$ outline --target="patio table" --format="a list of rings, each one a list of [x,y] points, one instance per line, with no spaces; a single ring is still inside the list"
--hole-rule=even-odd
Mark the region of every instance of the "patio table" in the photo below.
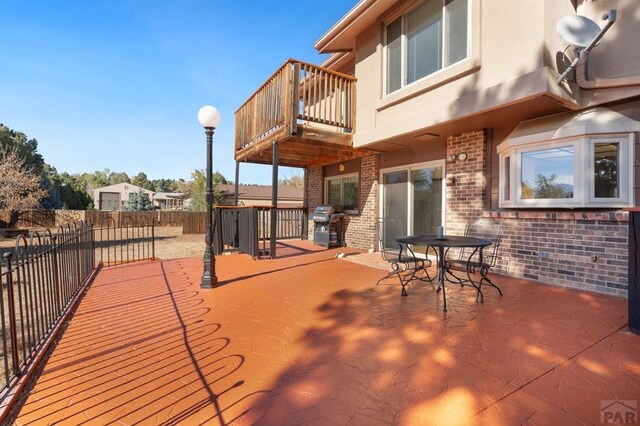
[[[415,236],[407,236],[395,239],[398,243],[423,246],[437,248],[438,252],[437,266],[438,274],[438,285],[436,292],[442,290],[444,307],[443,311],[447,312],[447,307],[445,287],[445,275],[448,271],[445,262],[445,249],[456,248],[473,248],[468,258],[467,263],[469,263],[474,255],[479,251],[479,259],[482,264],[482,249],[492,244],[489,240],[479,238],[464,236],[445,235],[441,238],[438,238],[434,235],[417,235]],[[482,296],[481,290],[469,276],[469,280],[480,296]]]

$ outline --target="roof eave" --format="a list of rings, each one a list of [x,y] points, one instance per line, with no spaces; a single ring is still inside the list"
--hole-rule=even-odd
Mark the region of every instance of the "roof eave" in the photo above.
[[[348,51],[353,49],[355,38],[361,28],[358,24],[369,25],[375,21],[380,14],[388,9],[396,0],[361,0],[336,23],[314,44],[314,48],[320,53],[332,53]]]

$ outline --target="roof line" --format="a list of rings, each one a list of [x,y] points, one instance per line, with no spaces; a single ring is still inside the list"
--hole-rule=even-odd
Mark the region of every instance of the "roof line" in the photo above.
[[[363,14],[374,4],[379,0],[361,0],[323,35],[314,43],[314,48],[321,53],[328,43],[343,31],[359,17]]]

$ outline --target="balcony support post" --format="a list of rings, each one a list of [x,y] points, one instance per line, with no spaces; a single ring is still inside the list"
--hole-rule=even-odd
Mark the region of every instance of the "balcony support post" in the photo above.
[[[240,162],[236,160],[235,174],[234,195],[234,206],[238,206],[239,186],[239,174]]]
[[[278,144],[273,141],[272,146],[273,159],[272,157],[272,202],[270,224],[270,251],[271,259],[276,259],[276,241],[277,219],[278,184],[278,164],[279,160],[278,153]]]

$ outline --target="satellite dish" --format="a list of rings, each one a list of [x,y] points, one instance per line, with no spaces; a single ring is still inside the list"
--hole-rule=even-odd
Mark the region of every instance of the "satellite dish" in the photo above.
[[[601,28],[593,21],[583,16],[575,15],[570,15],[562,18],[556,25],[556,30],[560,37],[570,44],[577,48],[583,49],[591,44],[601,32]],[[600,42],[598,41],[596,45]]]
[[[576,15],[571,15],[563,17],[556,25],[556,29],[558,33],[565,41],[574,46],[576,53],[575,57],[571,63],[557,79],[555,83],[560,84],[573,69],[577,66],[581,56],[586,56],[594,46],[598,45],[600,40],[617,19],[617,11],[612,9],[601,17],[609,22],[601,29],[595,22],[585,17]]]

